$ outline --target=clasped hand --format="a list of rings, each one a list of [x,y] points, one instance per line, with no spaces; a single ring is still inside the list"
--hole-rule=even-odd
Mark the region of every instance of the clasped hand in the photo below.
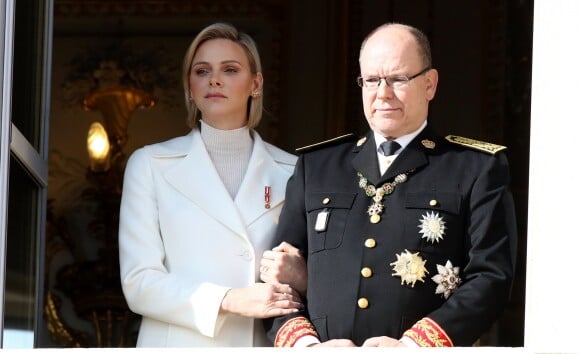
[[[252,285],[244,288],[233,288],[228,291],[222,301],[221,308],[221,312],[227,312],[247,317],[260,318],[267,318],[285,315],[298,311],[302,306],[299,294],[288,285],[284,284],[272,284],[256,283]]]
[[[265,251],[261,260],[260,275],[260,279],[266,283],[275,284],[288,284],[305,297],[307,289],[307,279],[308,279],[306,263],[299,250],[286,242],[283,242],[269,251]]]
[[[397,339],[385,336],[380,336],[378,337],[373,337],[369,338],[363,343],[362,347],[407,347],[406,345]],[[357,347],[351,340],[347,339],[333,339],[317,344],[311,345],[311,347]]]

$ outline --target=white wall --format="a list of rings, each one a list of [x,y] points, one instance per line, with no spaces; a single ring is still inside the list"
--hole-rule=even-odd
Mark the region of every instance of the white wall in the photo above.
[[[576,289],[579,285],[578,278],[580,270],[580,234],[579,230],[580,210],[576,203],[580,200],[580,157],[577,150],[580,145],[580,136],[577,128],[580,117],[580,32],[580,3],[576,0],[535,0],[534,11],[532,101],[528,225],[525,341],[525,347],[537,352],[580,352],[577,320],[580,316],[580,298]]]

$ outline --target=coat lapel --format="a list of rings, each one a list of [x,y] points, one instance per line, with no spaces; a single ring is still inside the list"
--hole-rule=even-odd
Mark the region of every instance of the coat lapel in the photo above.
[[[399,155],[381,178],[380,182],[389,180],[402,173],[406,173],[413,170],[416,170],[429,163],[427,155],[430,153],[434,153],[439,149],[440,143],[439,137],[427,126],[423,131],[416,136]],[[433,147],[427,147],[430,145],[422,143],[428,141],[433,142]]]
[[[400,154],[388,169],[383,176],[379,176],[379,169],[376,149],[376,145],[372,131],[367,134],[367,140],[364,145],[360,147],[360,151],[353,159],[353,166],[357,171],[362,173],[373,185],[380,185],[389,180],[402,173],[406,173],[412,170],[416,170],[429,163],[428,162],[427,154],[437,152],[441,143],[441,139],[427,126],[418,136],[414,138]],[[424,145],[422,141],[430,141],[435,143],[433,148],[428,148],[429,144]]]
[[[380,178],[379,172],[380,174],[376,149],[376,145],[372,131],[370,131],[366,136],[366,141],[361,147],[357,146],[354,151],[356,154],[352,161],[352,165],[356,171],[362,173],[372,184],[376,184]]]
[[[167,182],[193,202],[201,209],[205,211],[208,215],[221,223],[226,227],[245,238],[247,238],[247,231],[235,205],[220,178],[215,168],[203,143],[199,131],[194,130],[192,136],[192,145],[190,150],[184,158],[166,172],[165,175]]]
[[[262,215],[273,209],[284,201],[286,183],[292,172],[283,169],[268,150],[266,144],[257,133],[253,133],[254,145],[248,168],[241,186],[235,199],[235,203],[245,224],[249,225]],[[265,208],[265,187],[270,186],[270,208]]]

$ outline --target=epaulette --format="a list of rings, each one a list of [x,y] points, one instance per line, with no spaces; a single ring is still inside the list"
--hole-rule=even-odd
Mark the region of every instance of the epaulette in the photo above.
[[[456,144],[470,148],[488,153],[493,155],[500,151],[507,149],[507,147],[505,146],[495,144],[477,140],[469,138],[452,135],[446,135],[446,140],[454,144]]]
[[[307,152],[324,147],[335,145],[341,143],[355,140],[356,136],[351,133],[337,137],[324,141],[309,145],[295,149],[296,153],[303,153]]]

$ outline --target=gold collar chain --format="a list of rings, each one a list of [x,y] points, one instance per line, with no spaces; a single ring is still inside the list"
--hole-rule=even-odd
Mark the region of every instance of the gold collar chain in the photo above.
[[[376,187],[368,182],[368,180],[362,173],[358,172],[356,173],[359,178],[359,187],[365,191],[366,195],[372,198],[373,202],[368,208],[367,212],[370,216],[370,222],[374,224],[379,222],[381,219],[381,215],[384,209],[382,202],[384,196],[392,194],[394,191],[396,186],[407,181],[409,175],[412,171],[407,172],[409,173],[402,173],[396,176],[392,182],[385,182],[381,187]]]

